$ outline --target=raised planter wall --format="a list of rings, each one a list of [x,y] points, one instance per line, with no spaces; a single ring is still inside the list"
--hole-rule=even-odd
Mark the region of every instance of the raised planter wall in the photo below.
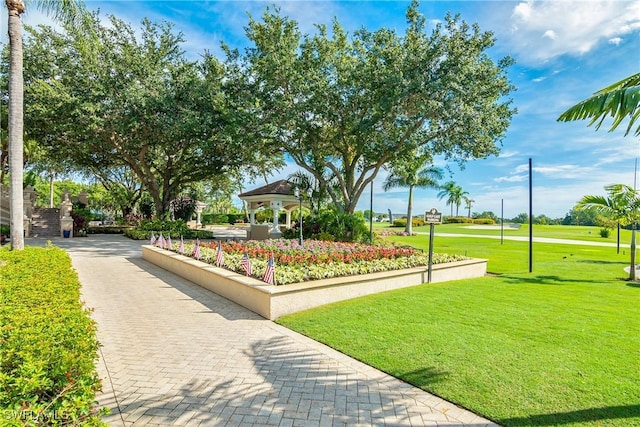
[[[160,249],[154,246],[146,245],[142,247],[144,259],[164,269],[195,283],[243,306],[268,319],[274,320],[284,315],[327,304],[371,294],[423,284],[427,281],[427,268],[423,267],[353,276],[334,278],[277,286],[269,285],[259,280],[217,267],[171,251]],[[479,277],[486,275],[487,261],[481,258],[442,264],[437,264],[433,266],[431,283]]]

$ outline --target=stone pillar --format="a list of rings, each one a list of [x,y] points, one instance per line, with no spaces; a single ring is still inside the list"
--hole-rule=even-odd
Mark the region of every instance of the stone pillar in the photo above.
[[[201,219],[201,215],[205,207],[207,206],[206,203],[201,202],[197,202],[196,205],[196,213],[197,217],[196,222],[196,228],[200,227],[202,226]]]
[[[286,210],[286,226],[289,230],[291,227],[291,216],[292,210]]]
[[[60,215],[61,218],[68,217],[70,217],[71,212],[73,207],[72,203],[69,199],[69,196],[67,192],[65,192],[64,199],[61,204]]]
[[[78,198],[78,202],[83,204],[86,206],[88,206],[89,202],[88,197],[88,193],[84,189],[79,193]]]
[[[281,238],[281,233],[278,222],[279,213],[282,207],[282,202],[278,200],[270,202],[270,207],[272,208],[274,216],[273,229],[269,233],[270,237],[275,238]]]
[[[250,209],[248,210],[249,214],[250,225],[256,224],[255,223],[255,209]]]
[[[60,219],[61,226],[61,231],[60,235],[61,237],[65,237],[65,232],[68,232],[68,237],[71,238],[73,237],[73,218],[70,216],[65,216]]]
[[[64,199],[61,204],[60,213],[61,218],[60,221],[60,228],[61,226],[60,236],[64,237],[65,232],[68,232],[69,238],[73,237],[73,219],[71,216],[72,207],[72,203],[69,199],[68,192],[65,191],[64,195]]]

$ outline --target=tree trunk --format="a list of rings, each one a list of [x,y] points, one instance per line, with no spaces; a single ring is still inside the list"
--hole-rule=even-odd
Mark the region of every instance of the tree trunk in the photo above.
[[[49,204],[49,208],[53,208],[54,206],[54,179],[55,173],[52,169],[50,172],[49,179],[49,199],[50,203]]]
[[[405,229],[406,233],[410,236],[412,235],[412,210],[413,190],[413,186],[411,185],[410,184],[409,189],[408,207],[407,210],[407,223]]]
[[[8,11],[8,27],[10,50],[9,94],[8,128],[9,150],[10,196],[10,224],[11,246],[12,250],[24,250],[23,192],[23,73],[22,28],[20,14],[25,11],[23,2],[19,0],[6,0]]]

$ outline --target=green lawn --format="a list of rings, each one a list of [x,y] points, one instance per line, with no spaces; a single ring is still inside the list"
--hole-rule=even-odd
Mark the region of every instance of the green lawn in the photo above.
[[[615,248],[567,245],[534,244],[534,273],[528,273],[528,243],[475,238],[435,238],[434,243],[437,252],[461,253],[489,259],[489,270],[496,275],[479,279],[420,286],[339,303],[282,318],[280,323],[314,338],[358,359],[507,426],[552,425],[628,426],[640,424],[640,285],[625,282],[623,269],[628,261],[628,254],[616,254]],[[427,236],[393,237],[395,242],[428,248]]]
[[[533,237],[545,237],[561,239],[583,240],[588,241],[612,243],[616,244],[617,238],[617,233],[616,229],[611,229],[609,238],[604,238],[600,236],[600,231],[601,227],[589,226],[536,225],[533,225]],[[443,233],[454,233],[474,235],[487,235],[500,236],[502,230],[492,227],[499,227],[499,225],[483,228],[478,228],[470,224],[441,224],[436,226],[435,231]],[[523,224],[518,229],[505,226],[503,232],[505,237],[512,236],[529,236],[529,230],[528,224]],[[622,229],[621,232],[621,243],[629,245],[631,236],[631,231]],[[413,232],[425,233],[429,233],[429,226],[415,227]]]

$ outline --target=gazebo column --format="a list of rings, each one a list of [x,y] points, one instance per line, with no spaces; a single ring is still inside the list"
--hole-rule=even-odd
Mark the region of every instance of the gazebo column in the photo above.
[[[248,210],[249,214],[249,218],[250,224],[251,225],[255,224],[255,214],[256,210],[254,209],[250,209]]]
[[[279,227],[278,221],[280,209],[282,208],[282,202],[279,200],[271,201],[270,206],[272,208],[274,216],[273,225],[273,229],[269,233],[270,236],[274,238],[281,238],[281,233]]]
[[[289,230],[291,227],[291,215],[292,211],[290,210],[286,210],[286,226]]]

